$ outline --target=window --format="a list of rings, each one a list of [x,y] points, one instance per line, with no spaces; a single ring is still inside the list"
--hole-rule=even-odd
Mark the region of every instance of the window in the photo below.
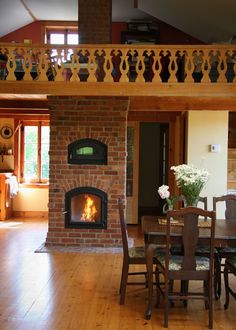
[[[63,27],[53,28],[47,27],[45,33],[45,42],[49,44],[62,45],[78,45],[79,41],[78,28],[76,27],[67,28]],[[52,49],[51,53],[51,57],[55,57],[58,55],[60,55],[62,59],[58,59],[58,63],[60,64],[61,60],[64,61],[69,61],[71,56],[73,52],[72,49],[68,49],[66,53],[66,55],[63,49],[61,53],[61,54],[58,54],[57,49]]]
[[[47,183],[49,179],[49,124],[38,120],[38,122],[22,122],[20,137],[21,144],[20,157],[20,182],[25,183]]]
[[[74,45],[78,45],[78,33],[66,33],[68,34],[61,33],[57,32],[59,33],[50,33],[49,36],[49,43],[52,44],[61,44]]]

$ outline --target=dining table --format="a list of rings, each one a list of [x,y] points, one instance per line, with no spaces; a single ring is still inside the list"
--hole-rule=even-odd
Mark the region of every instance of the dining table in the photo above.
[[[152,311],[153,289],[153,261],[154,253],[157,247],[165,245],[166,241],[166,226],[163,217],[150,215],[142,216],[142,231],[144,235],[145,248],[146,254],[147,277],[148,287],[148,298],[146,311],[145,315],[146,319],[150,319]],[[225,247],[236,246],[236,219],[216,219],[215,226],[215,247]],[[199,235],[198,244],[204,246],[209,241],[210,237],[210,230],[207,225],[207,221],[202,220],[202,224],[199,228]],[[173,224],[171,227],[171,244],[181,244],[181,234],[182,230],[181,225]]]

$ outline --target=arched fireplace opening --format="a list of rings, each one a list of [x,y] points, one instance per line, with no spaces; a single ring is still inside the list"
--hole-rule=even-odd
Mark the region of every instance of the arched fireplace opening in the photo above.
[[[107,229],[107,194],[103,191],[99,189],[92,187],[79,187],[66,192],[65,197],[65,228],[81,228],[94,229],[92,228],[101,229]]]

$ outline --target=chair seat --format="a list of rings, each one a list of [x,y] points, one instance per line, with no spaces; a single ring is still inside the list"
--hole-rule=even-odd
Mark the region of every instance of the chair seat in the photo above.
[[[236,270],[236,256],[231,256],[233,257],[229,257],[226,259],[226,263],[230,265],[231,267],[235,268],[235,272]]]
[[[128,251],[130,259],[131,258],[146,258],[145,251],[145,247],[143,246],[135,246],[133,247],[129,247]],[[154,257],[158,255],[159,255],[159,253],[163,252],[164,248],[165,247],[160,246],[158,247],[157,247],[154,253]]]
[[[179,255],[183,254],[182,246],[180,245],[175,245],[171,247],[171,253],[175,255]],[[208,254],[209,252],[209,247],[202,246],[198,246],[196,249],[196,253],[197,255],[200,254]],[[218,253],[218,251],[215,247],[214,252],[214,254]],[[236,251],[236,248],[235,249]]]
[[[172,255],[170,256],[169,265],[169,270],[173,271],[177,271],[182,269],[183,257],[183,256],[176,255]],[[198,271],[209,270],[209,258],[201,256],[196,256],[196,270]],[[159,262],[164,269],[165,267],[165,255],[164,253],[161,253],[157,254],[157,262]]]

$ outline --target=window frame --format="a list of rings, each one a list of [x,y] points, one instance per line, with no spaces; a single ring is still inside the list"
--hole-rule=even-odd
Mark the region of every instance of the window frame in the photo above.
[[[40,120],[21,120],[19,123],[20,126],[18,132],[18,158],[17,156],[18,170],[19,178],[18,179],[20,184],[23,184],[28,186],[39,185],[48,185],[49,183],[49,177],[48,179],[42,178],[41,167],[42,162],[41,143],[42,136],[41,135],[41,127],[44,126],[50,126],[48,120],[42,120],[38,119]],[[26,126],[34,126],[38,127],[37,156],[37,162],[38,166],[37,171],[37,178],[35,179],[31,179],[30,181],[26,181],[25,179],[24,172],[24,160],[25,152],[24,148],[25,142],[25,132],[24,127]]]
[[[68,35],[71,34],[77,34],[78,36],[78,45],[79,43],[79,36],[78,27],[72,26],[64,26],[56,27],[50,26],[52,27],[46,26],[45,29],[45,43],[48,44],[52,45],[55,43],[51,43],[50,40],[50,35],[53,34],[63,34],[64,36],[64,44],[62,45],[75,46],[75,44],[69,44],[68,41]]]

